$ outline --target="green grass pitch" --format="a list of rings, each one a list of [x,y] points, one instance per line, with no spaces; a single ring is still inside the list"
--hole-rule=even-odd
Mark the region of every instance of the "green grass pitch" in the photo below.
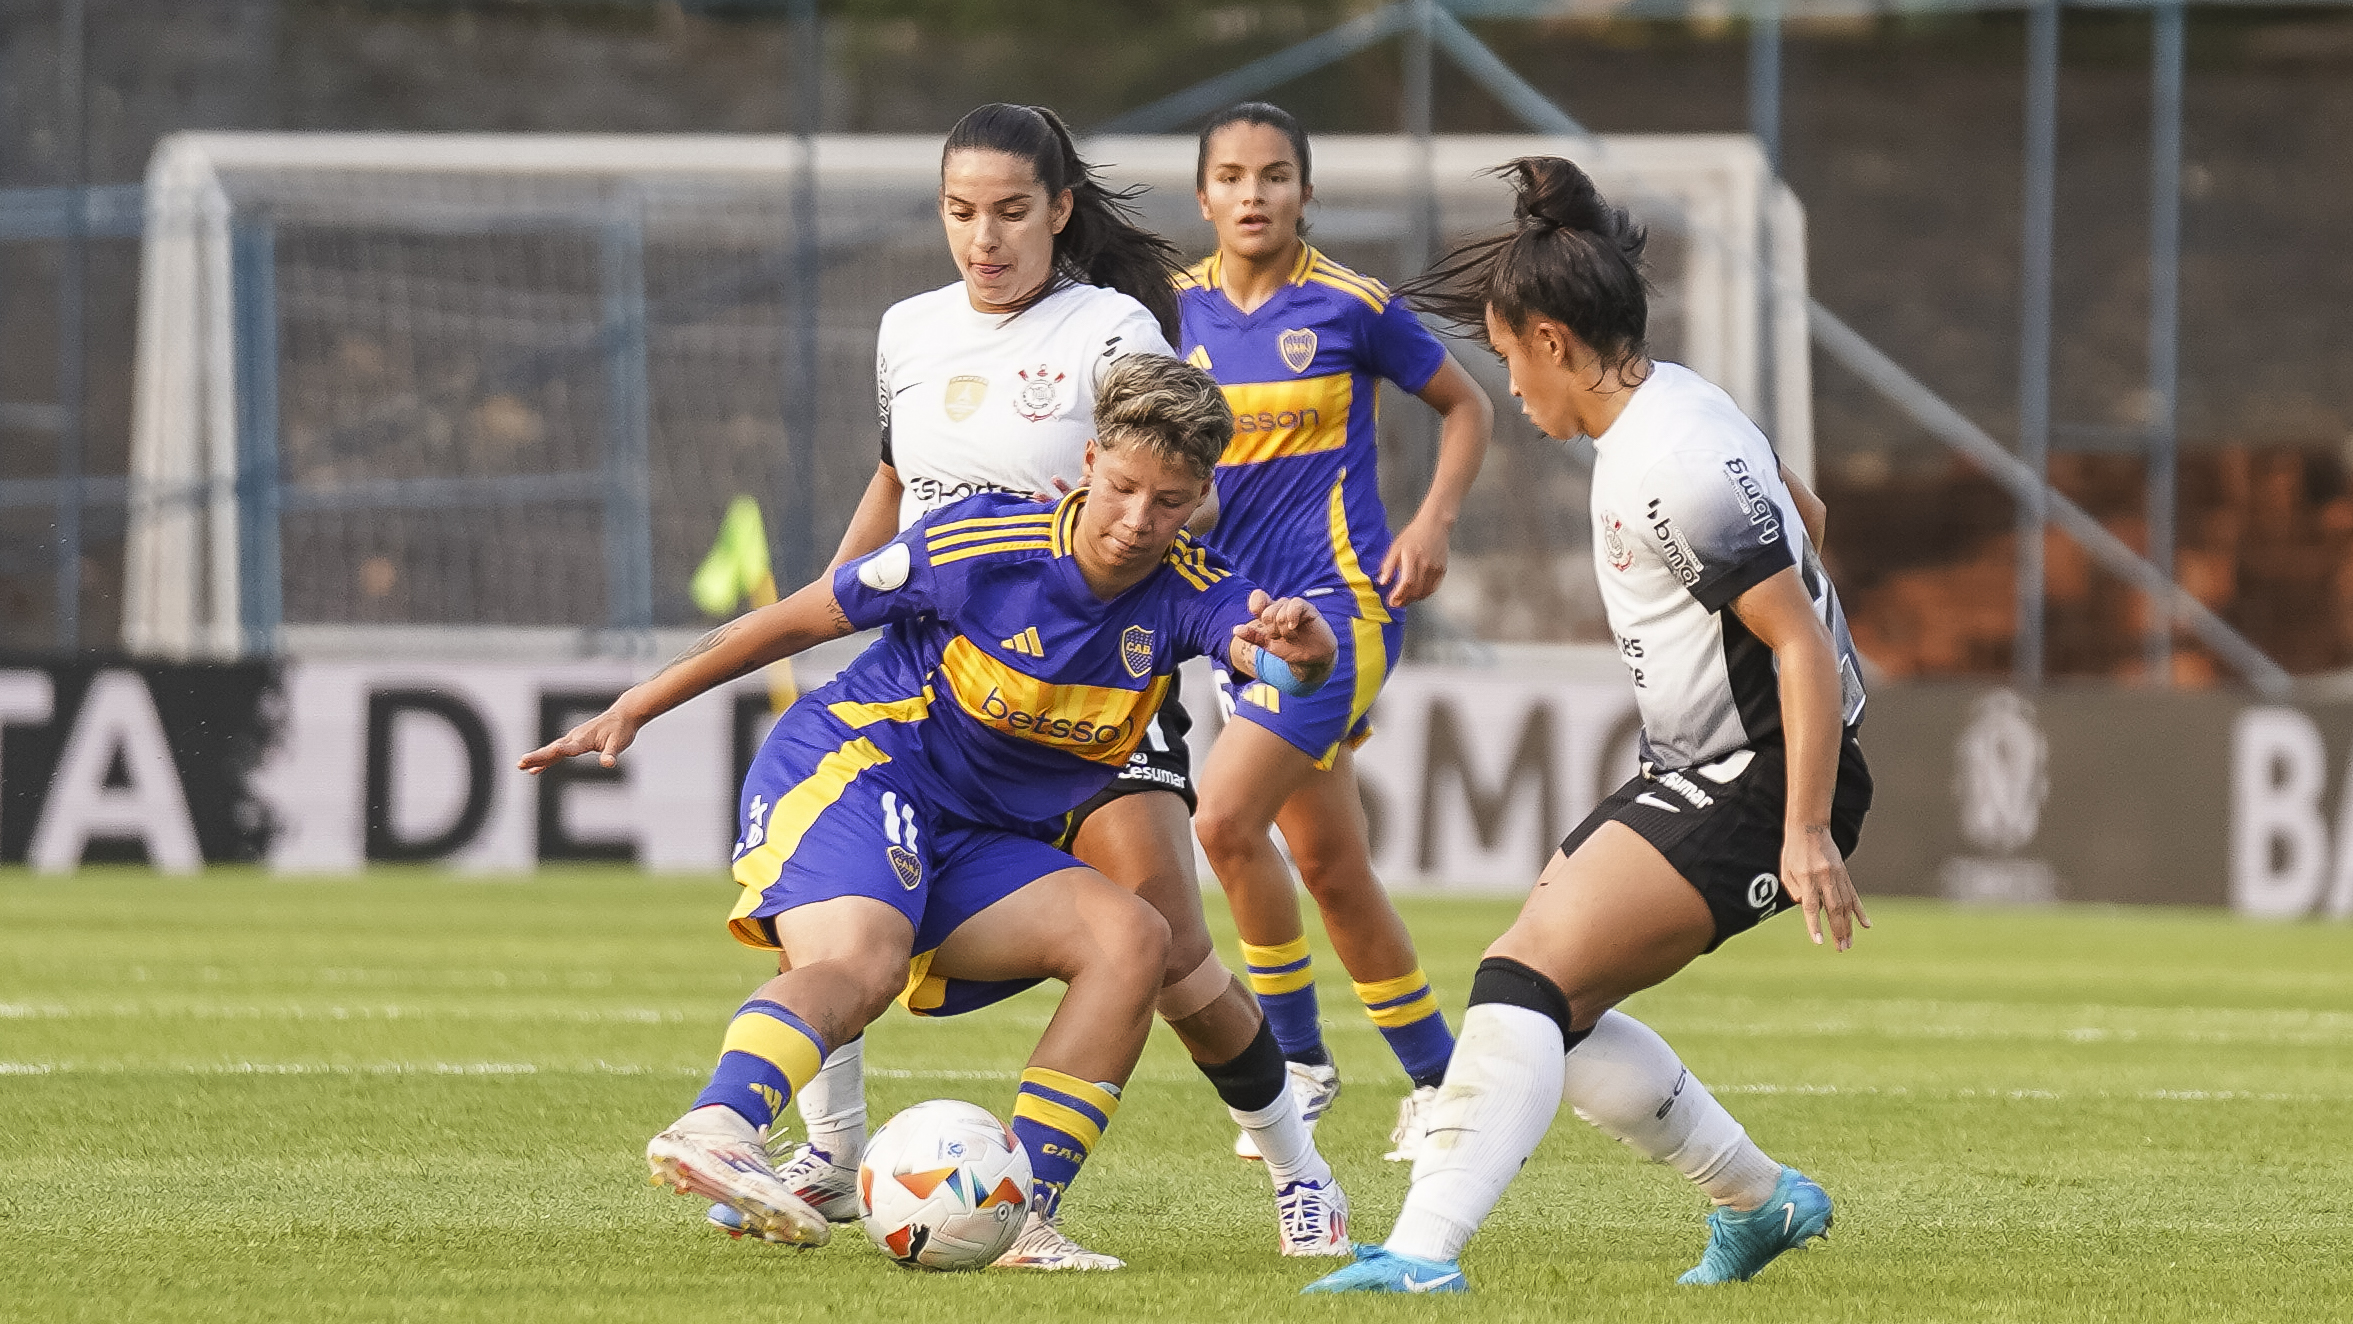
[[[1703,1241],[1699,1197],[1565,1114],[1465,1258],[1475,1295],[1451,1300],[1298,1299],[1296,1290],[1328,1266],[1277,1258],[1264,1176],[1229,1155],[1230,1125],[1170,1037],[1158,1032],[1105,1145],[1074,1190],[1069,1223],[1132,1268],[1105,1276],[915,1275],[890,1265],[855,1228],[815,1253],[733,1242],[704,1228],[697,1203],[646,1186],[640,1148],[698,1089],[728,1013],[764,972],[719,926],[731,885],[581,870],[501,883],[392,871],[353,881],[286,881],[227,871],[185,881],[103,870],[55,880],[0,873],[0,1319],[17,1320],[1462,1320],[2342,1320],[2353,1304],[2353,929],[2257,926],[2207,914],[2098,910],[1984,911],[1882,901],[1876,930],[1844,957],[1805,945],[1800,921],[1785,916],[1629,1006],[1670,1039],[1769,1150],[1818,1177],[1840,1203],[1834,1240],[1742,1287],[1675,1288]],[[875,1120],[924,1097],[958,1096],[1007,1112],[1015,1073],[1052,1003],[1040,992],[975,1018],[926,1024],[893,1012],[869,1039]],[[1378,1158],[1402,1079],[1327,956],[1323,1004],[1349,1088],[1320,1134],[1354,1198],[1360,1236],[1386,1232],[1407,1176]],[[1481,946],[1509,920],[1510,900],[1410,897],[1402,904],[1453,1019]]]

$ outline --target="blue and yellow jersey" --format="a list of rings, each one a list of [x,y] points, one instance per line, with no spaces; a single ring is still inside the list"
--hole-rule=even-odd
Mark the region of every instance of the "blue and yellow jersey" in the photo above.
[[[1088,493],[1083,488],[1050,505],[1004,494],[982,494],[927,514],[882,548],[835,571],[832,589],[852,626],[886,627],[881,638],[809,699],[869,739],[879,754],[924,768],[939,807],[977,823],[1024,828],[1043,827],[1108,785],[1138,747],[1180,661],[1225,649],[1234,627],[1253,618],[1247,602],[1252,587],[1216,554],[1182,535],[1150,577],[1106,603],[1086,585],[1073,553],[1077,522]]]
[[[1244,315],[1221,290],[1215,254],[1179,277],[1182,354],[1219,381],[1236,417],[1236,431],[1215,475],[1222,512],[1210,539],[1246,577],[1278,596],[1350,593],[1358,617],[1383,622],[1391,617],[1372,581],[1391,540],[1377,476],[1375,435],[1378,380],[1387,379],[1414,393],[1426,387],[1447,354],[1435,336],[1379,282],[1351,271],[1304,244],[1287,286],[1254,312]]]

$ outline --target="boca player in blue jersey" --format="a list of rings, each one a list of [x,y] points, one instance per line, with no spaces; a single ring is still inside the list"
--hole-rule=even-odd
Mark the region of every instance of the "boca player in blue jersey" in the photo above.
[[[1052,845],[1068,814],[1125,768],[1180,661],[1199,655],[1303,697],[1329,675],[1337,644],[1319,612],[1301,599],[1272,600],[1182,533],[1231,434],[1231,416],[1209,377],[1166,355],[1130,355],[1101,379],[1083,487],[1054,504],[985,493],[925,516],[882,547],[776,605],[739,617],[598,716],[521,761],[530,772],[585,753],[611,764],[647,720],[719,684],[858,628],[884,633],[833,682],[804,696],[772,729],[745,782],[732,872],[743,889],[727,923],[739,942],[782,952],[787,967],[743,1004],[728,1028],[715,1074],[693,1107],[647,1146],[656,1180],[734,1207],[747,1230],[777,1243],[823,1245],[828,1221],[775,1175],[761,1138],[828,1055],[898,1000],[919,1015],[963,1013],[1051,978],[1068,989],[1021,1078],[1012,1121],[1034,1167],[1028,1226],[1001,1263],[1040,1269],[1121,1267],[1068,1241],[1056,1224],[1064,1192],[1108,1125],[1147,1037],[1164,968],[1169,926],[1148,904]]]
[[[1245,103],[1215,116],[1201,134],[1196,187],[1203,216],[1217,227],[1219,250],[1179,280],[1183,353],[1219,380],[1236,415],[1236,434],[1216,472],[1222,512],[1208,539],[1256,583],[1313,601],[1339,637],[1334,683],[1305,699],[1235,676],[1225,688],[1232,715],[1202,775],[1196,829],[1231,904],[1251,982],[1290,1064],[1293,1088],[1311,1120],[1337,1097],[1339,1076],[1322,1039],[1312,963],[1289,873],[1268,832],[1278,825],[1357,995],[1410,1078],[1387,1158],[1411,1162],[1454,1044],[1404,925],[1375,876],[1351,750],[1369,734],[1369,709],[1401,652],[1405,607],[1433,593],[1445,573],[1450,532],[1488,444],[1494,416],[1486,395],[1434,335],[1378,282],[1341,266],[1305,242],[1304,206],[1312,197],[1309,144],[1296,119],[1273,105]],[[1380,494],[1375,447],[1376,394],[1384,379],[1417,396],[1443,416],[1436,474],[1416,517],[1393,538]],[[1235,1150],[1252,1157],[1251,1136],[1241,1135]]]

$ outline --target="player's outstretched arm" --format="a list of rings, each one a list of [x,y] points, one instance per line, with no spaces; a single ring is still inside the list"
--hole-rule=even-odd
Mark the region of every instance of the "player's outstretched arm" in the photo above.
[[[1788,781],[1781,869],[1783,882],[1803,907],[1810,936],[1819,945],[1825,921],[1839,951],[1852,946],[1854,924],[1871,927],[1829,828],[1843,729],[1840,680],[1834,643],[1815,610],[1795,567],[1783,569],[1741,594],[1731,605],[1741,620],[1776,655]]]
[[[784,600],[746,614],[714,629],[653,677],[628,690],[605,711],[519,761],[520,769],[534,774],[569,757],[595,752],[603,765],[611,768],[645,722],[715,687],[854,630],[835,597],[829,577],[810,584]]]
[[[1253,589],[1247,602],[1256,618],[1234,628],[1227,658],[1234,669],[1294,694],[1312,693],[1328,678],[1337,660],[1337,639],[1329,625],[1310,603],[1300,598],[1273,599],[1262,590]]]

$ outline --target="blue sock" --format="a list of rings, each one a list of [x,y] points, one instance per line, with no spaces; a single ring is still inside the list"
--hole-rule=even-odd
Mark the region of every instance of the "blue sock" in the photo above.
[[[1118,1109],[1118,1095],[1102,1086],[1048,1068],[1030,1067],[1023,1072],[1013,1117],[1013,1130],[1031,1159],[1033,1179],[1030,1207],[1050,1218],[1057,1212],[1060,1200]]]
[[[1416,1088],[1441,1084],[1455,1041],[1445,1022],[1423,971],[1417,968],[1405,976],[1371,983],[1355,983],[1353,989]]]
[[[1286,1059],[1320,1066],[1331,1061],[1324,1047],[1311,957],[1305,936],[1278,945],[1263,946],[1242,942],[1248,981]]]
[[[794,1093],[816,1075],[829,1051],[820,1036],[805,1021],[777,1002],[756,998],[745,1003],[728,1026],[718,1066],[694,1106],[722,1105],[732,1109],[757,1128],[766,1131]]]

